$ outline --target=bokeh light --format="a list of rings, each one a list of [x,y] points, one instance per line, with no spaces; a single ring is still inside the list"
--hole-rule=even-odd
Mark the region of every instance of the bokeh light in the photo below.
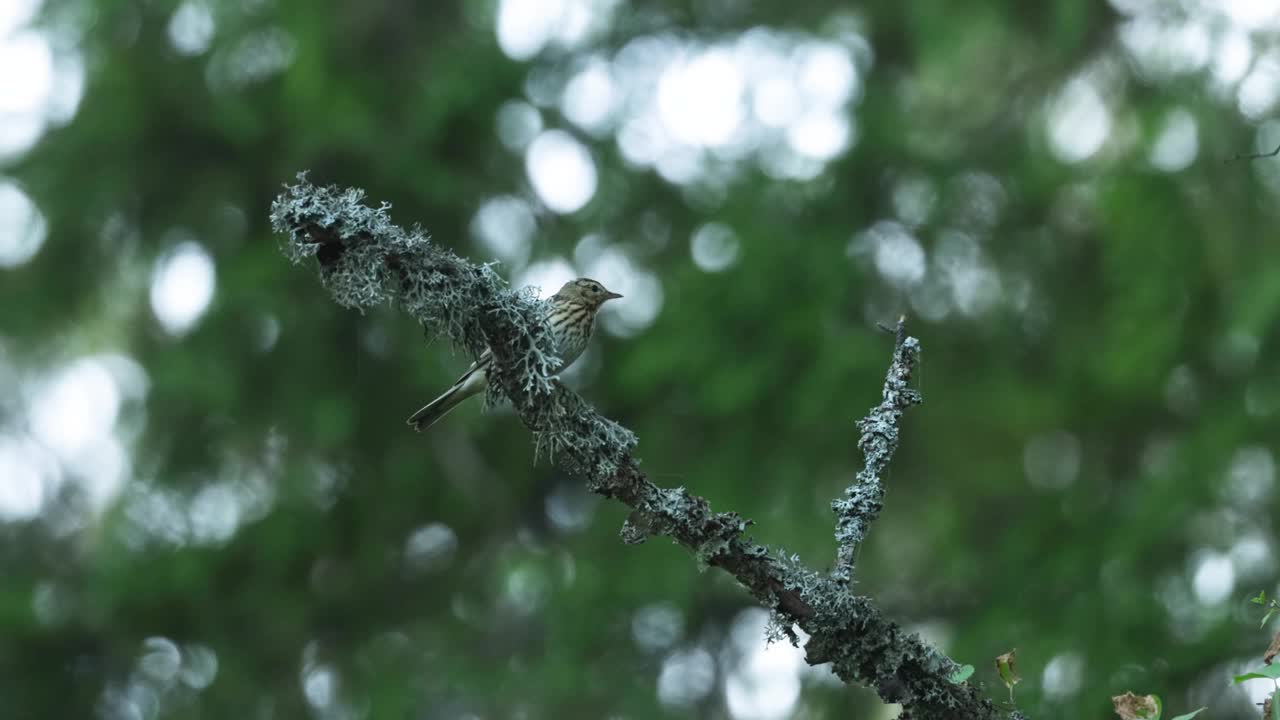
[[[191,330],[206,311],[213,298],[215,287],[215,266],[212,258],[200,243],[191,240],[182,240],[157,262],[152,277],[150,297],[152,311],[163,329],[171,335],[182,335]]]
[[[1094,82],[1086,77],[1079,77],[1069,81],[1050,107],[1049,114],[1051,148],[1063,162],[1077,163],[1088,159],[1098,152],[1111,132],[1112,122],[1110,111]]]
[[[528,148],[526,166],[530,181],[541,199],[550,210],[562,214],[570,214],[580,209],[594,196],[597,185],[597,172],[595,164],[586,148],[569,134],[558,130],[551,130],[542,133],[534,139]]]
[[[205,52],[211,45],[215,30],[215,24],[211,10],[205,3],[199,0],[185,0],[174,12],[169,21],[168,32],[170,43],[177,52],[186,55],[197,55]]]
[[[29,197],[15,183],[0,181],[0,268],[8,268],[21,265],[31,260],[44,244],[47,233],[47,222]]]

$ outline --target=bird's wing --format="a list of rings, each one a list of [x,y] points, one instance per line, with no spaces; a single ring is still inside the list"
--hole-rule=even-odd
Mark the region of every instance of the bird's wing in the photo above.
[[[462,374],[454,384],[455,387],[462,385],[478,371],[482,371],[488,368],[492,361],[492,353],[487,347],[477,361],[473,362],[469,368]]]

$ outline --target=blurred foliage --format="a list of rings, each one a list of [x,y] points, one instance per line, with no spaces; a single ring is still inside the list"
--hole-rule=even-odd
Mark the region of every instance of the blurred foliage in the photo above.
[[[499,270],[519,283],[564,257],[657,313],[610,314],[571,380],[602,412],[638,432],[645,470],[757,521],[756,536],[826,568],[834,557],[830,503],[859,469],[853,421],[875,402],[892,344],[874,325],[905,312],[924,349],[923,405],[908,414],[883,513],[860,556],[857,589],[936,641],[1000,699],[993,658],[1018,647],[1018,705],[1036,718],[1106,717],[1112,694],[1159,692],[1173,713],[1208,704],[1212,718],[1256,717],[1248,695],[1228,683],[1266,648],[1246,598],[1276,584],[1274,447],[1280,398],[1277,334],[1280,159],[1222,162],[1280,140],[1265,118],[1275,108],[1280,25],[1241,30],[1213,3],[839,3],[547,2],[545,14],[585,6],[601,22],[574,36],[568,14],[550,29],[563,37],[517,61],[503,53],[494,24],[506,2],[311,3],[289,0],[195,3],[47,0],[34,21],[57,52],[83,64],[83,94],[73,115],[0,166],[44,215],[48,239],[30,261],[0,270],[0,421],[7,457],[47,457],[38,512],[0,519],[0,716],[18,718],[416,717],[420,718],[764,717],[797,674],[794,657],[761,673],[750,664],[764,639],[744,591],[665,542],[625,548],[616,537],[625,514],[534,458],[528,434],[509,412],[464,408],[422,436],[402,422],[467,364],[392,308],[363,316],[332,305],[312,270],[288,265],[266,223],[271,198],[303,168],[315,182],[363,187],[403,225],[422,223],[438,242],[481,263],[496,259],[476,217],[495,196],[522,199],[534,231]],[[762,31],[842,48],[856,74],[842,111],[849,134],[833,157],[782,173],[767,147],[693,152],[694,173],[635,157],[658,140],[621,135],[628,104],[610,124],[585,130],[566,117],[561,94],[588,60],[617,59],[646,37],[693,52]],[[587,148],[598,179],[589,204],[568,214],[546,210],[524,151],[500,138],[504,120],[532,116]],[[187,332],[170,332],[152,307],[159,268],[194,241],[214,262],[216,286],[209,308]],[[102,408],[97,395],[50,399],[50,380],[85,362],[109,372],[120,400],[100,438],[57,452],[32,445],[82,421],[69,410]],[[884,717],[874,696],[806,671],[790,717]],[[723,272],[695,263],[690,240],[711,221],[732,231]],[[752,683],[776,695],[745,707],[730,701]],[[820,141],[819,127],[798,130],[792,146]]]

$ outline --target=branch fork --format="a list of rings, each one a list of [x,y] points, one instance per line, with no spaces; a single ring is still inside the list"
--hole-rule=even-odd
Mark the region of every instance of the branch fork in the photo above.
[[[786,635],[794,624],[807,633],[806,658],[810,664],[829,662],[841,680],[871,685],[885,702],[902,703],[912,717],[983,720],[1000,717],[993,704],[969,684],[949,681],[959,665],[891,621],[868,599],[848,592],[857,547],[882,508],[884,492],[880,477],[898,444],[897,422],[903,411],[921,400],[907,385],[919,354],[919,342],[906,335],[902,319],[895,328],[895,348],[881,402],[858,425],[865,466],[843,498],[834,502],[839,548],[834,572],[822,575],[781,550],[774,551],[743,534],[752,523],[733,512],[714,512],[706,500],[681,488],[661,488],[646,478],[633,454],[638,438],[621,425],[600,415],[577,394],[548,377],[550,338],[537,301],[526,293],[512,291],[488,266],[470,264],[435,244],[420,229],[405,230],[391,223],[386,204],[375,209],[364,205],[362,191],[312,185],[303,173],[273,201],[271,212],[272,227],[286,238],[281,250],[294,264],[317,258],[324,286],[339,304],[359,309],[395,302],[432,333],[446,336],[476,358],[488,346],[495,356],[490,378],[490,400],[509,400],[523,423],[534,432],[536,446],[550,451],[558,464],[583,479],[591,491],[633,508],[621,532],[622,541],[636,545],[651,536],[667,536],[692,551],[701,563],[728,571],[759,603],[773,610]]]

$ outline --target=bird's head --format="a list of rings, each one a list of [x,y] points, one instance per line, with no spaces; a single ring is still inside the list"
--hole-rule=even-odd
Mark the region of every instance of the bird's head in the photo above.
[[[585,305],[594,308],[599,308],[605,301],[622,297],[622,295],[609,291],[600,282],[587,278],[579,278],[568,282],[559,290],[556,296],[564,300]]]

